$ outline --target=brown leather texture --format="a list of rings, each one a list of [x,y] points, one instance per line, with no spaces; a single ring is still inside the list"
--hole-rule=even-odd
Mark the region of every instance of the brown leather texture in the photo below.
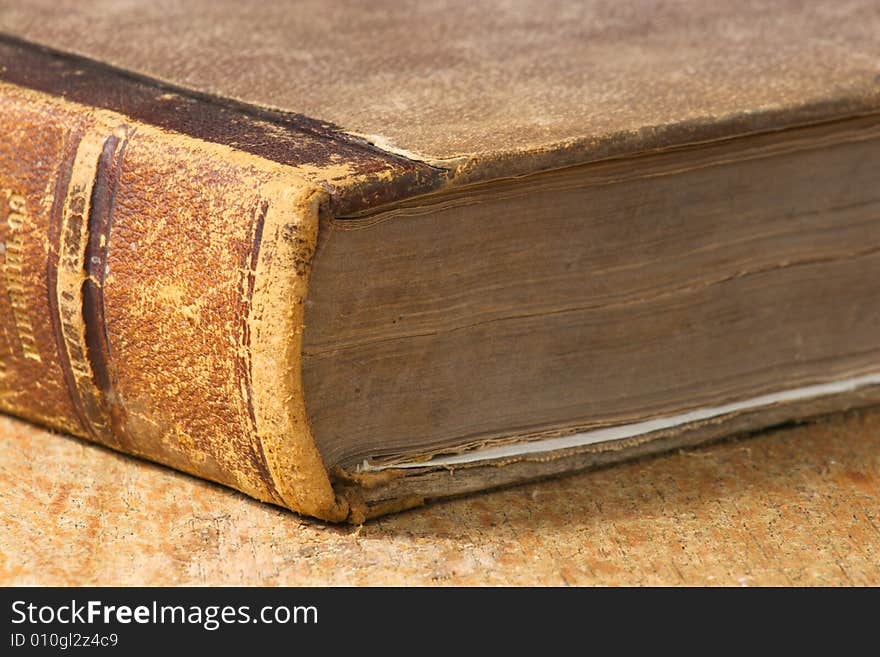
[[[365,137],[385,149],[456,169],[465,180],[510,175],[654,148],[667,147],[880,110],[880,5],[873,0],[746,0],[742,2],[706,2],[699,0],[523,0],[518,2],[322,1],[242,3],[236,0],[205,0],[126,3],[97,0],[3,0],[0,4],[0,31],[98,60],[187,89],[312,117]]]
[[[229,148],[145,125],[122,115],[83,106],[19,87],[0,83],[0,183],[4,213],[0,228],[4,295],[0,295],[2,342],[0,409],[129,452],[232,486],[255,497],[338,521],[348,516],[347,504],[335,496],[309,430],[299,388],[301,313],[320,211],[328,192],[298,176],[293,168]]]

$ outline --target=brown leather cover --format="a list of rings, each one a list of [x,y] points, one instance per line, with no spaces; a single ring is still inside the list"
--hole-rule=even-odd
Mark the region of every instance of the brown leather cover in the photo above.
[[[0,194],[5,210],[0,227],[2,282],[0,307],[0,410],[231,486],[257,498],[329,520],[363,520],[367,512],[355,486],[343,482],[336,492],[312,437],[304,406],[300,375],[303,302],[321,215],[344,212],[435,188],[444,181],[440,171],[382,153],[304,118],[291,120],[184,96],[98,66],[77,67],[70,59],[12,43],[0,42],[0,59],[5,63],[0,84]]]
[[[518,0],[514,2],[363,0],[267,0],[248,4],[237,0],[162,0],[140,3],[93,0],[1,0],[0,30],[67,52],[72,52],[184,88],[322,120],[399,153],[443,166],[470,180],[579,163],[610,155],[678,145],[880,110],[880,46],[880,4],[873,0],[746,0],[728,3],[699,0]]]
[[[157,129],[115,113],[98,110],[4,83],[0,87],[0,185],[4,214],[0,229],[5,294],[0,295],[2,410],[229,485],[257,498],[329,519],[342,520],[349,515],[348,503],[334,493],[306,421],[299,384],[301,309],[324,191],[291,168],[220,145]]]

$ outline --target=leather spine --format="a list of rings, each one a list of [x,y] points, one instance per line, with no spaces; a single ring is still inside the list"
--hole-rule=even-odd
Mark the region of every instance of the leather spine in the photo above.
[[[150,126],[125,116],[9,84],[0,84],[0,201],[4,212],[0,220],[0,410],[225,484],[256,498],[329,520],[347,519],[350,505],[335,493],[309,429],[300,384],[300,344],[303,305],[325,192],[289,167],[225,146]]]

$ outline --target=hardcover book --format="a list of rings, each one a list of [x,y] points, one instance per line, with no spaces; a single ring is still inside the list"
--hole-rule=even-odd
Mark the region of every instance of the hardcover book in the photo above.
[[[436,499],[573,471],[880,401],[880,7],[874,2],[547,2],[481,3],[193,1],[145,4],[38,0],[0,3],[0,411],[233,487],[256,498],[327,520],[355,522]]]

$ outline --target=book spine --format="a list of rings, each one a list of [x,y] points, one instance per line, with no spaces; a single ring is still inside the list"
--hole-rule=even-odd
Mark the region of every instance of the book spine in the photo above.
[[[349,513],[346,501],[335,494],[308,427],[299,379],[302,308],[324,192],[296,175],[296,170],[234,149],[153,127],[118,114],[81,105],[14,85],[0,84],[0,393],[0,410],[231,486],[257,498],[331,520],[343,520]]]

